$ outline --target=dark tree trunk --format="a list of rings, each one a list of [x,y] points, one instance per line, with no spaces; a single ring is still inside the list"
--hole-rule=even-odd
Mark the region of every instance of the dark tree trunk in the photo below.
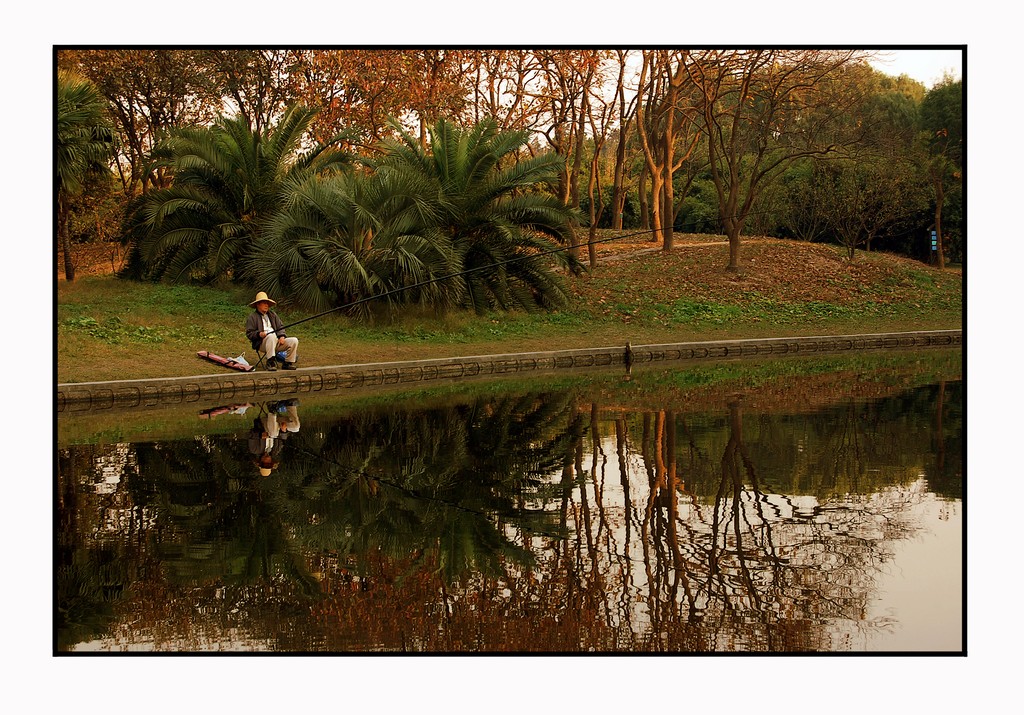
[[[641,230],[650,230],[651,226],[649,208],[647,197],[646,185],[647,181],[647,170],[645,165],[641,170],[638,185],[638,192],[640,216],[640,226]]]
[[[729,218],[723,222],[729,244],[729,262],[726,268],[726,272],[738,272],[740,269],[740,249],[741,243],[740,234],[743,226],[736,220]]]
[[[62,197],[58,196],[58,228],[59,240],[63,254],[65,270],[65,277],[67,281],[73,281],[75,277],[75,270],[71,252],[70,235],[68,224],[68,211]]]

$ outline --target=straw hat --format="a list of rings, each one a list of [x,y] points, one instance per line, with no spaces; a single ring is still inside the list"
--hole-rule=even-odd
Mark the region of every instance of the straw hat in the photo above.
[[[257,465],[259,472],[262,477],[267,477],[271,475],[273,469],[277,467],[277,464],[269,454],[262,454],[257,460]]]
[[[257,294],[255,299],[251,302],[249,304],[250,307],[255,307],[256,304],[262,301],[266,301],[272,306],[276,305],[276,301],[269,298],[266,292],[260,290]]]

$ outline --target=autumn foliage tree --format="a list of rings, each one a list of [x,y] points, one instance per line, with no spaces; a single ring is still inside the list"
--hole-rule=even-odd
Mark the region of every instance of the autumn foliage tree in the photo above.
[[[294,54],[289,81],[294,97],[319,110],[313,129],[314,136],[322,140],[343,128],[360,136],[363,150],[369,150],[378,142],[392,134],[389,118],[408,118],[416,125],[422,144],[426,141],[427,127],[440,118],[460,119],[466,109],[470,89],[464,64],[468,59],[469,51],[432,49],[413,50],[395,49],[303,50]]]
[[[118,160],[115,164],[126,196],[130,197],[166,185],[166,175],[149,160],[154,147],[171,130],[181,127],[209,125],[216,115],[221,96],[198,51],[170,49],[132,49],[110,50],[71,49],[57,52],[58,67],[75,72],[92,82],[104,99],[117,131]]]
[[[663,250],[667,252],[673,249],[674,224],[677,210],[674,180],[676,172],[684,162],[694,156],[701,138],[696,111],[699,104],[689,93],[693,88],[687,81],[684,53],[671,53],[666,50],[644,51],[639,86],[647,95],[637,103],[636,113],[639,138],[651,183],[652,229],[661,235]]]
[[[225,98],[231,110],[226,113],[239,115],[254,133],[261,134],[277,120],[294,99],[288,79],[293,69],[294,51],[279,49],[203,49],[198,55],[200,66],[208,75],[208,86],[213,96]]]
[[[874,171],[876,162],[917,152],[913,171],[931,181],[933,221],[942,241],[959,239],[959,229],[943,230],[944,212],[959,207],[962,166],[961,85],[929,91],[906,77],[881,81],[867,63],[870,52],[831,49],[734,49],[436,48],[199,48],[153,49],[60,48],[57,53],[57,67],[76,71],[96,85],[114,121],[117,154],[112,166],[121,180],[121,204],[169,188],[177,170],[154,151],[161,141],[182,131],[210,129],[222,114],[233,117],[254,136],[264,136],[295,102],[315,110],[300,149],[341,138],[338,146],[371,162],[382,157],[383,142],[408,135],[427,151],[432,128],[443,122],[461,130],[492,122],[498,131],[525,132],[523,146],[503,163],[555,154],[558,173],[532,190],[549,192],[574,211],[589,202],[591,239],[598,227],[622,228],[624,215],[638,216],[640,227],[655,229],[665,251],[672,250],[680,215],[687,230],[724,232],[730,245],[727,271],[739,271],[742,236],[749,231],[830,239],[837,234],[823,229],[822,203],[801,189],[809,182],[828,178],[821,161],[863,162],[861,176],[877,182],[883,195],[887,172]],[[921,112],[908,139],[906,120]],[[573,253],[578,250],[580,232],[570,234]],[[922,211],[910,218],[920,224]]]

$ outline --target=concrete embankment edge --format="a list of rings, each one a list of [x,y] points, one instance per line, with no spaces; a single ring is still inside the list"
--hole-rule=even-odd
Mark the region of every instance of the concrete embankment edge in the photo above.
[[[517,353],[421,360],[302,368],[292,371],[210,374],[186,377],[60,384],[56,388],[56,409],[58,413],[196,403],[210,399],[246,400],[301,393],[334,392],[347,389],[389,385],[425,383],[521,373],[577,370],[689,360],[727,359],[760,356],[786,356],[909,348],[953,347],[962,346],[962,329],[897,333],[753,339],[610,347],[543,352]]]

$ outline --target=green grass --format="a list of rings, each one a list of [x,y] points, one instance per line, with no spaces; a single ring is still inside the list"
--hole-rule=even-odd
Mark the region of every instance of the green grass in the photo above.
[[[435,315],[418,309],[361,321],[336,313],[305,322],[288,331],[300,339],[300,366],[313,366],[619,345],[762,337],[887,332],[962,327],[962,280],[959,275],[878,254],[858,258],[857,272],[831,267],[826,275],[810,276],[814,289],[787,274],[764,280],[752,266],[743,277],[724,276],[719,247],[703,247],[675,253],[668,260],[657,253],[600,266],[595,273],[568,280],[573,304],[558,312]],[[253,291],[231,285],[214,287],[174,286],[126,281],[110,276],[85,276],[71,283],[58,282],[56,329],[58,383],[218,373],[219,368],[196,357],[196,351],[207,350],[224,356],[255,355],[242,333]],[[822,251],[821,247],[786,243],[761,248],[794,253],[798,265],[803,251]],[[278,311],[286,325],[312,316],[281,303]]]

